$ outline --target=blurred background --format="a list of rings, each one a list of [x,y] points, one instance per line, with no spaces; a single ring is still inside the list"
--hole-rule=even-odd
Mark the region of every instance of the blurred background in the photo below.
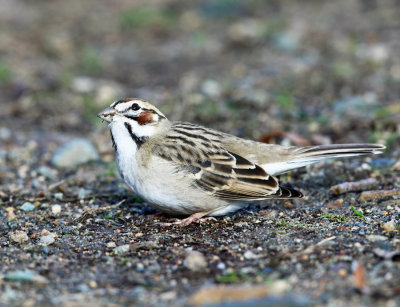
[[[172,120],[192,121],[244,137],[289,145],[324,144],[334,142],[381,142],[399,151],[400,95],[400,35],[399,26],[400,6],[396,0],[281,1],[233,0],[179,1],[174,0],[144,1],[103,1],[95,0],[46,1],[0,0],[0,160],[16,167],[24,175],[32,166],[52,164],[56,166],[74,166],[74,150],[69,147],[59,158],[52,155],[59,146],[78,137],[95,144],[95,149],[87,142],[87,155],[82,161],[100,157],[110,161],[114,158],[107,127],[96,117],[97,113],[112,102],[125,97],[137,97],[148,100],[157,106]],[[15,177],[3,167],[1,176],[3,183],[15,183]],[[21,170],[20,164],[29,164]]]
[[[105,160],[112,160],[113,156],[107,128],[95,115],[113,101],[126,97],[138,97],[154,103],[172,120],[192,121],[244,137],[277,143],[299,145],[339,142],[380,142],[398,150],[400,114],[400,35],[399,26],[400,6],[396,0],[283,1],[235,0],[179,1],[174,0],[144,1],[28,1],[0,0],[0,140],[1,160],[16,159],[16,165],[29,161],[29,165],[19,171],[26,174],[32,165],[47,165],[68,166],[70,155],[53,158],[53,153],[60,145],[77,137],[93,142],[96,148],[87,143],[88,160],[101,156]],[[3,169],[2,178],[15,179]]]

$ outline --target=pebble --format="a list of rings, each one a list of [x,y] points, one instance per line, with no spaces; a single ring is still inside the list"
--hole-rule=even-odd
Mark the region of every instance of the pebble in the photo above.
[[[177,297],[178,296],[176,291],[170,291],[162,293],[160,295],[161,300],[166,301],[170,301],[176,299]]]
[[[397,231],[399,226],[397,225],[396,224],[394,220],[392,220],[384,224],[383,225],[384,230],[388,232],[392,232]]]
[[[3,140],[8,140],[10,139],[12,134],[10,129],[6,127],[1,127],[0,130],[0,139]]]
[[[262,22],[256,19],[245,19],[238,22],[234,23],[229,26],[228,31],[228,36],[231,42],[235,44],[240,44],[247,45],[258,41],[262,36],[264,32],[264,26]]]
[[[190,250],[186,252],[186,257],[184,261],[184,265],[190,270],[194,272],[199,272],[204,271],[207,267],[207,263],[206,259],[203,254],[197,251]]]
[[[253,253],[252,251],[248,250],[243,254],[245,255],[243,255],[245,259],[249,260],[256,259],[260,258],[260,256]]]
[[[291,52],[295,51],[299,48],[300,44],[299,38],[296,34],[292,33],[289,31],[285,32],[282,32],[275,36],[273,42],[275,47],[283,51],[286,51]]]
[[[338,271],[338,276],[343,277],[345,277],[347,274],[347,270],[343,268]]]
[[[129,252],[130,248],[130,245],[128,244],[124,245],[122,245],[114,248],[113,251],[116,255],[119,255],[124,254],[128,252]]]
[[[51,209],[53,214],[57,215],[61,213],[61,206],[58,204],[54,205],[51,207]]]
[[[202,92],[206,95],[212,97],[216,98],[220,96],[221,94],[221,89],[219,84],[217,81],[208,79],[209,80],[204,81],[204,82],[201,87]]]
[[[220,262],[219,264],[218,262],[217,269],[221,270],[225,270],[226,269],[226,265],[222,262]]]
[[[33,211],[35,208],[34,204],[33,204],[29,202],[25,202],[20,208],[22,210],[26,212],[29,211]]]
[[[381,44],[360,44],[357,49],[356,52],[356,56],[362,59],[372,60],[373,62],[380,63],[386,61],[390,56],[390,50],[387,45]]]
[[[72,82],[71,85],[71,86],[73,90],[74,91],[81,94],[86,94],[91,92],[94,91],[94,90],[96,86],[96,80],[92,79],[92,78],[80,76],[81,77],[75,77]]]
[[[101,85],[96,89],[95,102],[99,102],[96,104],[99,104],[103,102],[107,102],[112,101],[115,97],[119,97],[122,93],[121,89],[115,84],[111,83],[107,83]]]
[[[55,242],[56,235],[53,233],[52,233],[45,229],[43,229],[41,233],[41,236],[38,244],[42,246],[46,246],[50,245]]]
[[[384,236],[380,235],[367,235],[366,237],[369,241],[374,242],[384,241],[388,240],[388,238]]]
[[[116,243],[112,241],[108,242],[107,242],[106,246],[108,247],[106,248],[115,248],[116,247]]]
[[[12,220],[16,218],[14,211],[14,207],[6,207],[5,210],[7,213],[7,219],[8,221]]]
[[[46,166],[40,166],[37,170],[38,174],[42,175],[43,176],[48,179],[53,180],[57,179],[56,178],[56,171]]]
[[[78,191],[78,197],[79,199],[83,199],[87,196],[88,192],[88,191],[83,188],[80,188]]]
[[[28,241],[29,239],[26,232],[17,230],[17,231],[9,233],[9,236],[11,240],[17,243],[20,243]]]
[[[64,199],[63,198],[63,193],[59,192],[57,193],[56,193],[53,195],[55,199],[60,200]]]
[[[39,245],[46,246],[51,244],[55,242],[55,238],[51,235],[46,235],[48,236],[44,236],[40,237]]]
[[[31,270],[23,270],[25,271],[20,271],[10,272],[4,275],[4,280],[23,282],[31,282],[39,284],[47,284],[48,280],[44,277]]]
[[[92,143],[88,140],[79,138],[76,138],[59,147],[52,156],[51,161],[52,165],[59,168],[73,168],[81,164],[86,163],[90,161],[94,161],[99,159],[99,155],[96,149]]]

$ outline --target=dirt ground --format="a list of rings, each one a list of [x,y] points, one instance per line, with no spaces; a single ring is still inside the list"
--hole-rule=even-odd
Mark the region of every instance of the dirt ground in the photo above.
[[[0,0],[0,194],[0,306],[85,306],[89,303],[101,306],[185,306],[190,305],[243,306],[400,306],[400,111],[400,6],[396,0],[281,1],[231,0],[180,1],[176,0],[132,1],[125,0],[47,1]],[[339,160],[316,164],[281,176],[280,180],[304,193],[306,198],[291,201],[273,200],[252,203],[238,213],[185,227],[161,225],[175,219],[158,213],[128,189],[119,177],[114,162],[114,154],[107,126],[95,116],[111,102],[126,97],[139,97],[152,102],[171,119],[194,122],[246,138],[288,145],[371,142],[384,144],[388,147],[383,155]],[[334,193],[350,187],[355,191]],[[331,188],[345,182],[345,187]]]

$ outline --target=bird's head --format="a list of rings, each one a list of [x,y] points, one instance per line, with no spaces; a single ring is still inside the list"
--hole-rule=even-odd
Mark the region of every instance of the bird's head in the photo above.
[[[168,121],[164,115],[154,106],[148,102],[137,98],[128,98],[116,101],[108,107],[97,114],[98,117],[108,122],[111,129],[115,126],[124,126],[134,134],[139,137],[150,137],[161,129]]]

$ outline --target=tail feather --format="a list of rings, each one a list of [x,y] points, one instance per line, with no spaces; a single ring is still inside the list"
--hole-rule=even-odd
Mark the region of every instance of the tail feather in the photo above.
[[[310,146],[297,148],[293,152],[295,155],[309,157],[319,157],[323,158],[338,157],[350,156],[372,154],[381,154],[386,147],[384,145],[376,144],[340,144],[336,145],[330,145]]]
[[[285,160],[277,162],[262,164],[263,169],[268,173],[272,175],[276,175],[284,173],[290,170],[318,162],[322,160],[334,158],[357,156],[361,155],[382,154],[386,146],[378,144],[338,144],[336,145],[325,145],[301,147],[294,147]]]

